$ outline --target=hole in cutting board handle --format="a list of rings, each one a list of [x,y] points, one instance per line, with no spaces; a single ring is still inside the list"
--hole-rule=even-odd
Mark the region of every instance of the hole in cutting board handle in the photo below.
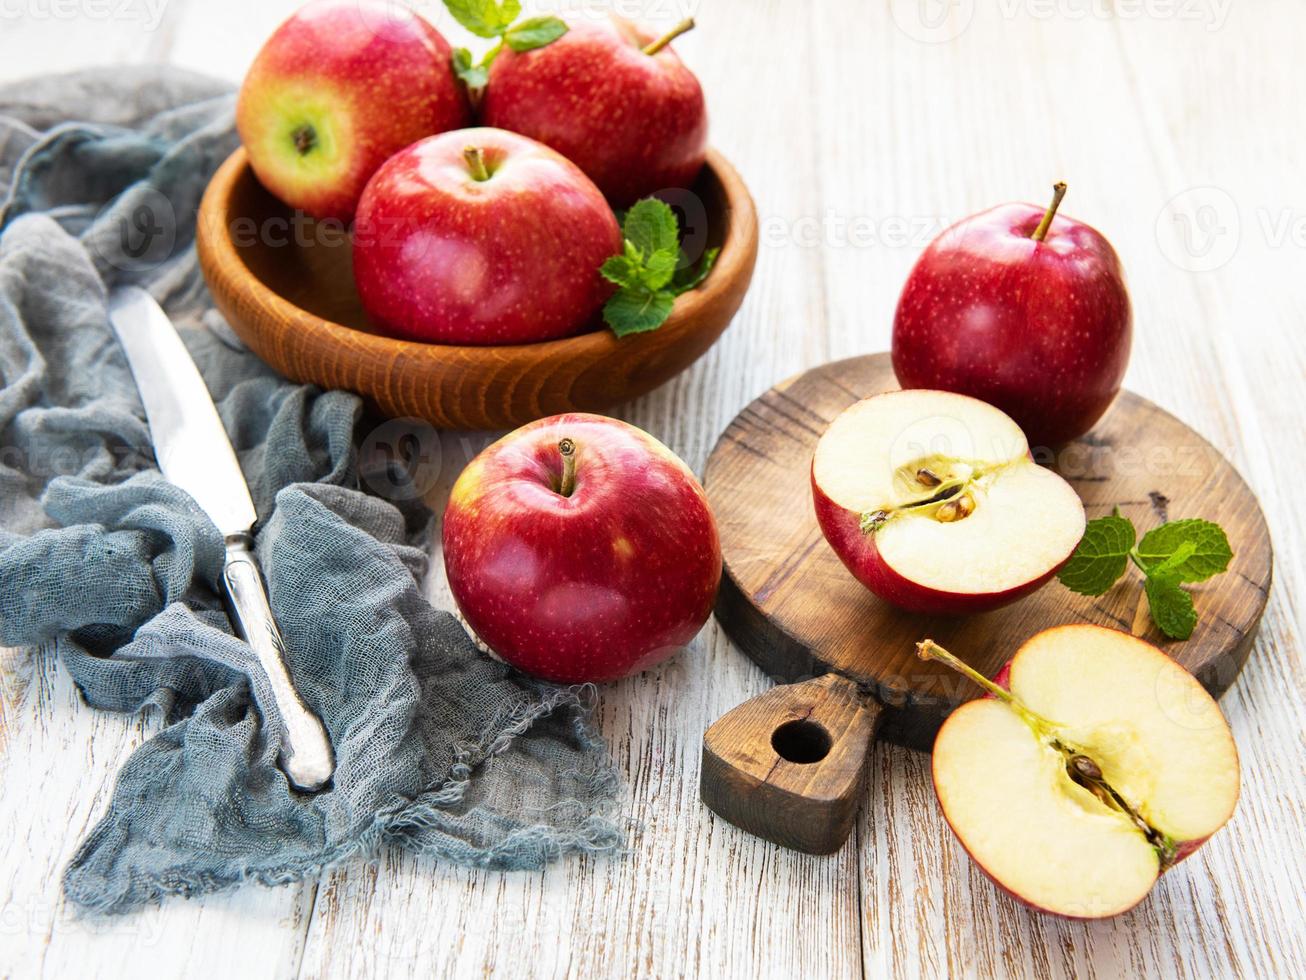
[[[788,722],[776,728],[772,733],[771,744],[778,755],[787,761],[797,764],[813,764],[825,759],[832,747],[832,739],[825,727],[813,721],[803,719]]]

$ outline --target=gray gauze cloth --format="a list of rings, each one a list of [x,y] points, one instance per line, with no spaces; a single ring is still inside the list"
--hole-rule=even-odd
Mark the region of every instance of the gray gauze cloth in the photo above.
[[[359,491],[359,399],[287,383],[245,350],[212,308],[197,268],[192,239],[197,206],[210,174],[235,146],[232,96],[225,85],[168,69],[116,70],[42,79],[0,89],[0,304],[0,645],[55,651],[90,705],[118,712],[154,711],[162,727],[122,766],[108,810],[77,851],[64,877],[65,894],[80,907],[122,912],[169,894],[195,895],[251,879],[270,884],[300,880],[331,864],[394,843],[461,864],[500,869],[534,868],[564,852],[618,850],[622,835],[612,818],[618,779],[594,730],[586,692],[537,684],[480,654],[453,616],[431,608],[420,589],[430,512]],[[277,713],[260,711],[262,683],[247,646],[233,637],[215,590],[225,551],[218,531],[185,493],[165,482],[156,468],[140,398],[106,318],[106,289],[129,281],[147,287],[169,310],[207,382],[241,460],[260,518],[256,542],[298,690],[327,727],[338,760],[332,788],[313,797],[294,793],[276,764],[284,729]]]

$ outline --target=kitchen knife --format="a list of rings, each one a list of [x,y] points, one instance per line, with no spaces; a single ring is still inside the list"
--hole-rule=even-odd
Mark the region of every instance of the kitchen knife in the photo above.
[[[168,316],[149,294],[134,286],[113,291],[109,300],[109,319],[124,351],[141,396],[152,435],[156,458],[165,478],[189,494],[223,534],[226,552],[221,584],[231,622],[238,635],[251,646],[268,681],[275,708],[284,722],[285,736],[280,755],[281,766],[297,790],[317,791],[330,779],[334,766],[332,749],[321,721],[306,708],[294,687],[286,665],[284,644],[273,616],[253,549],[252,527],[258,518],[240,465],[204,381]]]

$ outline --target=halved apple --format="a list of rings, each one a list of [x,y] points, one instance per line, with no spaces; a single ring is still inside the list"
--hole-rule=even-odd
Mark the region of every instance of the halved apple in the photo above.
[[[922,658],[942,660],[984,686],[991,696],[962,705],[944,722],[933,747],[933,781],[945,818],[968,853],[996,884],[1034,908],[1070,918],[1103,918],[1129,910],[1146,896],[1161,873],[1191,853],[1232,816],[1240,791],[1239,759],[1230,730],[1214,700],[1190,674],[1160,650],[1127,634],[1089,624],[1046,629],[1025,643],[1003,671],[1007,688],[990,682],[927,639],[917,647]]]
[[[825,537],[852,574],[879,597],[912,612],[955,614],[986,611],[1021,598],[1043,585],[1072,554],[1085,529],[1084,509],[1075,491],[1058,475],[1034,463],[1022,430],[1000,410],[968,396],[932,390],[906,390],[875,395],[851,406],[835,419],[817,445],[810,470],[816,514]]]

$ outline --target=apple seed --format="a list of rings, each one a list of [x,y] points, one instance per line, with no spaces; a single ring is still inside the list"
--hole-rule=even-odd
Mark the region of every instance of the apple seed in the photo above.
[[[1089,757],[1081,754],[1076,754],[1070,760],[1070,764],[1075,774],[1089,780],[1102,780],[1102,772],[1098,765]]]
[[[970,494],[965,494],[942,505],[936,512],[935,516],[940,522],[951,523],[969,516],[975,509],[975,500]]]

